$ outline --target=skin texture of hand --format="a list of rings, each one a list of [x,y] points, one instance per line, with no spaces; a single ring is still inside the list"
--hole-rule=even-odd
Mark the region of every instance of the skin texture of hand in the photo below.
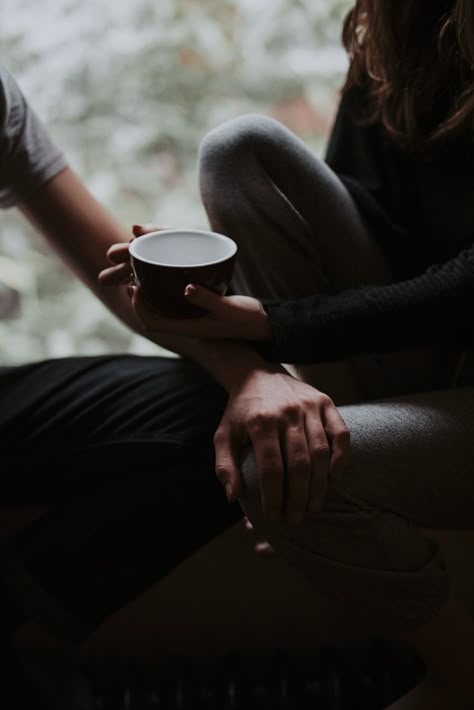
[[[203,308],[208,311],[208,315],[199,318],[178,320],[160,317],[159,313],[148,304],[137,287],[133,285],[127,244],[116,244],[108,250],[107,257],[112,266],[99,274],[99,282],[104,285],[117,285],[130,282],[130,293],[134,309],[146,334],[162,333],[194,338],[218,340],[228,339],[269,341],[271,334],[267,316],[259,300],[244,296],[220,296],[199,285],[190,284],[186,287],[184,295],[190,302]],[[134,237],[159,229],[150,224],[142,227],[134,225]]]
[[[130,262],[129,251],[129,245],[134,239],[154,231],[161,231],[169,228],[148,224],[145,225],[133,225],[132,229],[133,235],[131,239],[127,242],[121,242],[113,244],[107,251],[107,258],[111,266],[101,271],[98,276],[99,284],[107,286],[117,286],[125,284],[131,284],[133,281],[133,275]]]
[[[163,318],[151,307],[143,297],[138,287],[131,286],[132,303],[136,313],[146,333],[162,333],[203,339],[220,340],[224,339],[264,341],[270,339],[270,330],[267,317],[262,305],[257,299],[244,296],[220,296],[201,286],[187,285],[184,296],[191,302],[207,310],[209,314],[198,318],[178,319]]]
[[[257,370],[231,390],[227,406],[214,438],[216,457],[216,475],[224,486],[229,500],[238,500],[241,489],[239,462],[240,452],[251,443],[255,453],[263,510],[268,519],[274,521],[284,518],[291,524],[302,523],[306,511],[317,512],[321,510],[327,488],[329,477],[340,478],[347,463],[350,443],[349,432],[337,409],[329,397],[286,373]]]

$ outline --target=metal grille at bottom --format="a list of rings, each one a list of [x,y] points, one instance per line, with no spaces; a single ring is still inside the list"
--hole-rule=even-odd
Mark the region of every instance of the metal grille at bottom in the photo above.
[[[423,667],[416,657],[409,655],[396,659],[382,644],[374,644],[363,663],[348,663],[340,658],[333,648],[324,648],[312,670],[299,670],[286,654],[277,651],[266,666],[255,673],[244,669],[241,658],[234,653],[226,657],[211,682],[200,681],[192,670],[192,661],[184,658],[177,659],[168,671],[159,679],[150,678],[137,669],[129,672],[120,684],[102,684],[90,673],[86,673],[87,685],[83,688],[84,710],[381,710],[414,686],[423,676]]]

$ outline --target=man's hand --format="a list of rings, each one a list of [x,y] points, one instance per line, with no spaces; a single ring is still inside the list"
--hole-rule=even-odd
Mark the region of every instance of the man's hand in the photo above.
[[[101,285],[108,286],[117,286],[133,283],[133,275],[130,261],[129,248],[129,243],[138,237],[154,231],[159,231],[167,229],[167,227],[160,227],[150,224],[146,225],[132,225],[133,237],[129,241],[116,243],[109,247],[106,256],[111,266],[101,271],[98,276],[98,280]]]
[[[262,369],[253,372],[231,390],[229,400],[220,425],[214,437],[217,476],[225,488],[229,501],[237,500],[241,490],[239,463],[240,451],[251,442],[254,448],[263,510],[269,520],[279,520],[284,514],[290,524],[302,523],[306,511],[317,512],[321,510],[328,484],[328,477],[340,478],[348,461],[350,434],[343,420],[330,398],[312,387],[282,372],[270,372]]]

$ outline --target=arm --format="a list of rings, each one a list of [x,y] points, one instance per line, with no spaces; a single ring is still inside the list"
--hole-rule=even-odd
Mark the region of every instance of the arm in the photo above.
[[[137,332],[164,347],[194,361],[201,366],[228,391],[234,386],[238,379],[244,378],[255,368],[276,369],[264,361],[249,344],[209,341],[145,331],[136,315],[125,286],[111,289],[102,287],[97,280],[97,275],[106,265],[106,253],[115,242],[128,242],[128,235],[107,211],[97,202],[70,168],[66,168],[18,205],[27,218],[43,235],[75,273],[116,316]]]
[[[354,355],[427,345],[454,347],[465,347],[474,344],[474,329],[472,323],[474,308],[474,245],[445,263],[432,266],[422,274],[408,280],[381,286],[369,286],[348,290],[332,295],[318,295],[308,298],[290,301],[264,301],[272,334],[271,344],[259,347],[262,355],[270,360],[281,360],[287,362],[307,363],[341,359]]]
[[[202,287],[186,289],[185,296],[209,312],[201,319],[177,320],[165,319],[148,307],[135,287],[133,298],[135,310],[150,332],[179,334],[204,339],[234,339],[241,343],[250,343],[269,362],[315,363],[343,359],[351,356],[428,345],[457,348],[466,348],[474,343],[474,330],[470,316],[474,309],[474,244],[444,264],[430,266],[424,273],[410,279],[379,286],[363,286],[330,294],[322,294],[291,300],[258,300],[242,296],[219,296]]]
[[[283,508],[283,483],[285,472],[294,474],[290,481],[288,498],[287,515],[290,522],[301,523],[307,505],[314,511],[319,510],[326,491],[328,475],[338,476],[343,469],[349,446],[348,432],[332,401],[325,395],[289,376],[282,366],[265,361],[248,342],[236,340],[201,339],[197,333],[191,337],[163,333],[143,326],[143,311],[138,310],[142,318],[137,317],[135,308],[138,294],[131,300],[124,284],[111,288],[102,287],[96,276],[103,268],[106,254],[114,242],[125,241],[126,235],[105,209],[97,203],[70,169],[65,169],[35,192],[29,199],[21,203],[21,211],[41,232],[88,287],[126,324],[163,346],[195,361],[229,392],[229,401],[215,438],[217,476],[225,487],[229,500],[236,500],[240,494],[240,457],[242,449],[251,442],[254,446],[261,485],[263,508],[269,516],[279,517]],[[265,321],[265,316],[259,307],[258,316]]]
[[[81,181],[67,165],[64,155],[51,139],[47,130],[25,99],[18,84],[9,72],[0,67],[0,207],[18,206],[25,216],[45,237],[79,277],[104,303],[121,320],[142,335],[146,335],[132,307],[125,288],[103,289],[97,281],[97,273],[106,266],[106,252],[113,243],[128,241],[128,235],[112,217],[90,194]],[[238,375],[245,376],[250,368],[263,365],[263,360],[247,345],[232,347],[228,344],[206,344],[186,338],[162,336],[158,339],[150,335],[150,339],[195,361],[204,367],[228,390]]]
[[[0,71],[0,206],[18,205],[25,216],[45,237],[85,284],[126,324],[152,340],[193,360],[204,368],[231,394],[215,443],[218,474],[232,500],[238,497],[240,485],[239,465],[241,448],[251,439],[261,464],[260,477],[265,510],[282,510],[282,494],[281,475],[268,476],[270,455],[279,462],[280,475],[284,461],[287,475],[295,471],[289,486],[288,516],[302,516],[309,500],[313,506],[321,503],[328,473],[341,469],[347,449],[345,427],[332,402],[319,392],[293,379],[279,366],[267,362],[246,342],[221,342],[218,338],[205,341],[197,336],[145,332],[123,285],[114,289],[105,289],[97,282],[97,274],[107,266],[106,253],[114,243],[128,241],[124,231],[90,194],[76,175],[67,167],[64,157],[51,140],[47,131],[26,102],[17,84],[9,74]],[[308,435],[304,423],[307,412],[312,419]],[[288,439],[283,449],[280,445],[280,435]],[[259,316],[266,319],[259,303]]]

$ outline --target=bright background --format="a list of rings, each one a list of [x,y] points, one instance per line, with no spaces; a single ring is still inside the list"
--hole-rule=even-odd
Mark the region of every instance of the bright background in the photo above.
[[[207,225],[197,190],[196,155],[201,138],[210,129],[224,120],[249,112],[262,112],[276,117],[306,141],[319,155],[323,152],[347,61],[340,42],[341,21],[352,3],[347,0],[129,0],[123,3],[111,0],[0,0],[0,60],[13,72],[30,101],[93,194],[106,205],[129,230],[132,223],[185,224],[201,228]],[[40,358],[109,352],[156,353],[157,347],[127,330],[75,279],[14,209],[0,214],[0,293],[6,295],[4,312],[0,314],[0,363],[18,363]]]

